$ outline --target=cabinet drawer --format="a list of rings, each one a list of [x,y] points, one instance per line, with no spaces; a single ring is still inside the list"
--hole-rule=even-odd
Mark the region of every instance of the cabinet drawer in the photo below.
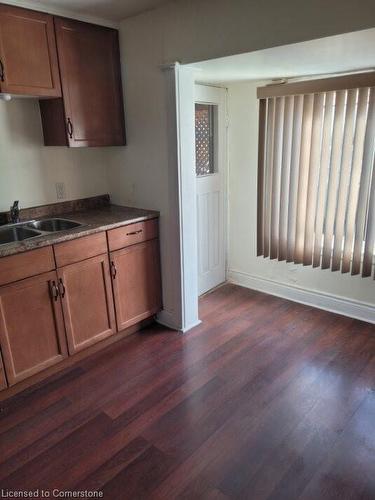
[[[23,253],[6,257],[0,258],[0,286],[50,271],[55,269],[55,265],[52,247],[48,246]]]
[[[108,231],[108,242],[110,251],[119,249],[148,240],[154,239],[158,237],[158,219],[153,219],[121,227]]]
[[[107,245],[105,232],[99,233],[87,236],[74,240],[61,243],[54,246],[56,263],[57,267],[61,267],[78,262],[102,254],[107,253]]]

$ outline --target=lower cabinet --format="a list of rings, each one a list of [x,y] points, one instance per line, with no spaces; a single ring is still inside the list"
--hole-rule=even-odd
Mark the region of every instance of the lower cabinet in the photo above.
[[[10,386],[53,365],[58,363],[67,356],[67,350],[61,304],[58,296],[57,283],[57,275],[54,270],[13,284],[0,287],[0,339],[4,363],[8,381]]]
[[[161,287],[159,253],[159,239],[155,239],[133,245],[123,249],[114,251],[110,253],[112,281],[115,301],[117,324],[118,330],[122,330],[132,325],[157,313],[161,308]]]
[[[62,302],[69,353],[73,354],[115,333],[116,327],[109,269],[108,254],[104,254],[57,269],[59,292]]]
[[[157,221],[150,220],[114,229],[108,232],[110,253],[108,253],[107,233],[101,232],[12,256],[0,259],[0,390],[4,390],[36,374],[61,362],[66,358],[95,344],[152,316],[162,309],[159,246]]]

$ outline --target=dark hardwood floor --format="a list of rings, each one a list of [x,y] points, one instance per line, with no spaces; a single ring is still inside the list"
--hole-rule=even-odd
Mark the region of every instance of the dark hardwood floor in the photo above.
[[[0,483],[3,490],[42,490],[101,490],[105,499],[277,499],[375,499],[375,326],[231,285],[226,285],[203,297],[200,304],[202,324],[184,336],[155,326],[115,344],[34,388],[0,404]]]

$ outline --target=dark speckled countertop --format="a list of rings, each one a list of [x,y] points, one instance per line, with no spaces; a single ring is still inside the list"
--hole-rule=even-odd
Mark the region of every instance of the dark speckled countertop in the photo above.
[[[155,218],[159,216],[159,212],[115,205],[108,205],[99,208],[95,208],[74,212],[60,213],[57,215],[41,217],[37,220],[53,218],[62,218],[71,220],[82,223],[83,225],[73,229],[52,233],[45,234],[19,242],[0,245],[0,257],[3,257],[54,244],[70,240],[91,234],[142,221]]]

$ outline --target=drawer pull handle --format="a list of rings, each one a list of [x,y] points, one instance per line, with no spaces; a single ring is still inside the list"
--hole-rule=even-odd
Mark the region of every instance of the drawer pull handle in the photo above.
[[[135,235],[142,233],[144,231],[141,229],[139,230],[127,233],[126,235],[128,236]]]
[[[52,297],[56,302],[58,299],[59,295],[59,291],[56,285],[55,281],[52,281],[50,287]]]
[[[65,286],[62,279],[60,277],[59,282],[59,291],[61,298],[64,298],[65,297],[66,289],[65,291]]]
[[[114,262],[111,262],[111,274],[113,279],[115,279],[117,274],[117,270]]]

